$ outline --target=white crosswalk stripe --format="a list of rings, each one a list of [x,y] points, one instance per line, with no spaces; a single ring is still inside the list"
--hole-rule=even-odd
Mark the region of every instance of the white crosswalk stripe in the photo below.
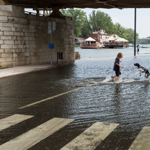
[[[81,150],[94,150],[108,135],[120,124],[108,123],[96,122],[96,123],[91,126],[91,127],[86,130],[81,134],[65,146],[62,148],[60,149],[63,150],[76,150],[74,149]]]
[[[0,146],[0,150],[11,150],[13,147],[13,150],[26,150],[30,148],[32,146],[38,143],[39,142],[52,134],[57,131],[71,122],[75,120],[71,119],[66,119],[58,118],[54,118],[50,120],[29,131],[15,138],[10,141],[7,142]]]
[[[24,115],[16,114],[11,116],[0,120],[0,131],[1,131],[12,126],[17,124],[23,121],[33,117],[33,116],[28,115]]]
[[[129,150],[150,150],[150,127],[145,127],[147,126],[143,127],[143,128],[134,141],[130,147]]]
[[[74,119],[54,118],[50,120],[19,136],[1,145],[0,146],[0,150],[12,150],[13,147],[13,150],[26,150],[43,140],[70,123],[74,121]],[[74,149],[83,150],[93,150],[116,128],[119,124],[114,123],[110,123],[96,122],[82,133],[78,136],[73,139],[73,140],[59,150],[76,150]],[[129,150],[150,150],[150,127],[145,126],[138,135],[130,147]],[[16,114],[0,120],[0,131],[1,131],[19,123],[28,119],[32,118],[33,116],[28,115],[24,115]]]

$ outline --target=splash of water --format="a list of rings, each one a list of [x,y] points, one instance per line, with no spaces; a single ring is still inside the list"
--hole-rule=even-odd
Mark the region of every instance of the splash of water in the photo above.
[[[115,77],[112,81],[112,78],[109,76],[105,77],[107,78],[102,81],[101,80],[101,84],[115,84],[113,83],[118,84],[125,83],[123,84],[127,83],[138,82],[136,81],[141,82],[148,81],[149,83],[149,78],[142,77],[138,78],[140,77],[137,78],[137,76],[139,73],[139,71],[136,72],[131,74],[131,75],[124,78],[123,77],[119,77],[119,80],[117,81],[115,81]]]
[[[62,82],[60,83],[68,85],[72,87],[85,87],[96,86],[108,84],[126,84],[136,82],[150,82],[150,80],[149,80],[150,78],[145,78],[144,76],[139,77],[137,76],[139,73],[140,72],[137,72],[130,74],[130,76],[125,75],[121,76],[120,76],[118,81],[115,81],[115,77],[113,81],[110,75],[108,77],[107,75],[105,79],[100,78],[98,79],[99,78],[93,79],[95,78],[91,79],[90,77],[90,79],[86,78],[88,79],[68,79],[62,80]]]
[[[139,74],[140,74],[138,70],[137,72],[133,73],[129,76],[129,79],[134,79],[138,73]]]

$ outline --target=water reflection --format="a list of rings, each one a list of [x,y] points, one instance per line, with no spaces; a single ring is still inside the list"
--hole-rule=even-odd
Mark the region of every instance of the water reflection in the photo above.
[[[114,108],[115,106],[114,116],[116,116],[116,122],[119,122],[117,123],[121,122],[122,117],[121,119],[122,110],[120,104],[122,103],[120,101],[122,100],[121,93],[120,85],[121,86],[120,84],[116,84],[114,87],[114,93],[112,99],[113,102],[114,100]]]
[[[74,65],[72,70],[72,74],[71,78],[68,78],[57,81],[61,85],[68,86],[74,88],[82,87],[82,89],[76,92],[66,95],[65,99],[68,99],[68,101],[65,101],[64,112],[67,108],[68,112],[66,112],[65,117],[68,117],[76,119],[81,119],[89,122],[92,120],[98,121],[119,123],[123,125],[131,125],[133,126],[128,128],[132,129],[135,128],[139,129],[143,124],[150,124],[149,120],[147,123],[147,116],[150,112],[147,108],[149,105],[148,100],[150,95],[148,89],[149,91],[149,79],[145,79],[144,74],[140,76],[139,72],[133,64],[136,62],[143,64],[143,66],[150,70],[150,66],[148,65],[149,59],[149,55],[142,55],[138,57],[133,57],[129,56],[124,58],[122,64],[125,67],[121,70],[122,74],[119,83],[112,82],[110,77],[114,74],[113,68],[114,58],[105,59],[97,58],[98,59],[92,58],[84,58],[79,61],[76,61]],[[143,114],[145,114],[145,119],[142,118]]]

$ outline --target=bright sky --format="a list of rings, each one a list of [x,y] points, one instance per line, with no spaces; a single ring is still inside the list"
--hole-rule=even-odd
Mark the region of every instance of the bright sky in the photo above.
[[[134,9],[125,9],[119,10],[121,9],[116,9],[112,8],[114,9],[96,9],[94,10],[98,10],[106,13],[111,17],[113,22],[116,23],[116,22],[120,23],[123,27],[127,28],[131,28],[134,29]],[[139,33],[139,38],[144,38],[150,36],[150,9],[137,9],[137,33]],[[82,9],[85,13],[86,11],[86,13],[88,17],[91,12],[95,9],[92,9],[86,8],[87,9]]]
[[[134,29],[134,10],[136,9],[121,9],[123,10],[117,9],[96,9],[94,10],[98,10],[106,13],[111,17],[113,22],[116,23],[116,22],[120,23],[123,27],[127,28],[131,28]],[[144,38],[150,36],[150,9],[137,9],[137,24],[136,29],[138,34],[139,32],[139,38]],[[95,9],[91,9],[85,8],[87,9],[81,9],[86,12],[89,17],[89,14]]]

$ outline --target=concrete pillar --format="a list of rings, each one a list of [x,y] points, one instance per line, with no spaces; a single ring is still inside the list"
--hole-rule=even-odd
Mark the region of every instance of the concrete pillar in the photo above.
[[[75,59],[74,54],[74,40],[73,27],[73,23],[70,17],[57,18],[53,17],[46,17],[29,14],[24,14],[24,8],[9,5],[9,6],[4,5],[3,7],[1,4],[0,9],[0,67],[9,67],[21,65],[35,64],[50,63],[50,56],[51,56],[49,47],[50,39],[50,34],[48,34],[48,22],[56,22],[56,29],[53,35],[53,41],[54,45],[53,54],[53,64],[57,63],[57,52],[63,52],[63,59],[59,60],[59,64],[68,63],[73,63]]]

